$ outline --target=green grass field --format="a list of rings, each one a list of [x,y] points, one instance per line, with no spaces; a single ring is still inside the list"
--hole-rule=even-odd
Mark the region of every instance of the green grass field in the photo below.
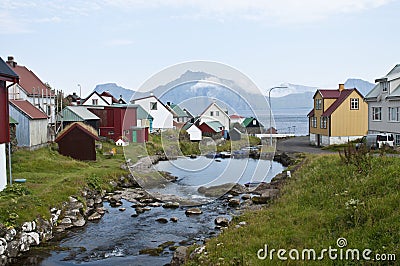
[[[368,261],[333,261],[328,259],[328,254],[323,261],[308,261],[294,260],[280,261],[275,253],[272,259],[259,260],[257,256],[258,250],[264,248],[266,243],[270,249],[297,249],[301,251],[307,248],[312,248],[319,252],[326,247],[338,248],[336,242],[338,238],[346,238],[348,244],[346,248],[353,249],[371,249],[373,254],[396,254],[397,260],[400,260],[400,158],[376,157],[372,158],[372,169],[366,173],[362,173],[353,165],[344,164],[337,154],[328,156],[311,156],[298,172],[294,173],[293,177],[283,189],[283,195],[267,208],[260,211],[248,212],[241,216],[234,219],[234,224],[243,221],[248,222],[246,226],[237,228],[233,225],[219,236],[210,240],[207,244],[207,254],[190,261],[186,264],[191,265],[203,264],[208,265],[274,265],[278,264],[291,265],[364,265]],[[392,262],[388,265],[396,265]]]

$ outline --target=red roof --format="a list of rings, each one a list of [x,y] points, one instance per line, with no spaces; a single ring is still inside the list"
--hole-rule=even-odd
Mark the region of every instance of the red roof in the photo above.
[[[111,97],[112,99],[112,103],[119,103],[119,101],[111,94],[107,91],[105,91],[101,93],[100,96]]]
[[[333,90],[325,89],[321,89],[323,90],[318,90],[317,93],[319,92],[321,94],[322,98],[329,98],[334,99],[339,98],[340,94],[340,91],[338,90]]]
[[[245,118],[239,115],[234,114],[229,116],[231,117],[229,118],[234,119],[238,119]]]
[[[22,112],[32,119],[47,119],[48,117],[47,115],[34,106],[29,102],[26,100],[10,100],[10,103]]]
[[[314,115],[314,109],[312,109],[308,114],[307,116],[309,117],[313,117]]]
[[[12,63],[9,63],[10,68],[19,76],[19,85],[26,91],[28,95],[53,96],[54,96],[54,94],[36,75],[30,70],[24,66],[20,66],[15,64],[15,62],[10,62]]]
[[[99,140],[99,138],[95,132],[96,132],[94,128],[81,122],[73,122],[75,123],[71,124],[61,132],[60,133],[55,140],[57,143],[69,133],[72,129],[77,128],[81,130],[83,132],[91,137],[96,140]]]
[[[337,99],[322,115],[322,116],[327,117],[331,115],[344,101],[353,91],[357,91],[359,93],[356,89],[345,89],[340,92],[338,91],[340,93],[338,98]]]

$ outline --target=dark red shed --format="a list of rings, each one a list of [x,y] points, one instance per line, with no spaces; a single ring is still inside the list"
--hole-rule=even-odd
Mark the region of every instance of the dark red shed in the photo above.
[[[18,76],[0,57],[0,144],[6,143],[10,142],[9,121],[8,93],[8,90],[6,85],[6,81],[16,83],[20,80]]]
[[[65,156],[69,156],[75,159],[84,161],[91,160],[96,160],[95,140],[99,140],[97,133],[95,129],[81,122],[76,122],[67,126],[58,136],[55,141],[58,143],[59,149],[59,153]]]

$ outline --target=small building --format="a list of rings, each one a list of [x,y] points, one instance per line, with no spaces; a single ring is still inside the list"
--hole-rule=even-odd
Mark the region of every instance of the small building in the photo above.
[[[237,114],[232,114],[234,115],[230,115],[230,120],[231,124],[236,124],[234,123],[242,124],[242,123],[244,120],[246,118]]]
[[[114,143],[118,146],[120,146],[124,147],[129,145],[129,141],[128,141],[124,138],[120,138]]]
[[[388,74],[375,80],[376,86],[364,97],[368,105],[368,133],[373,134],[384,133],[393,134],[395,143],[395,145],[400,146],[400,64],[397,64],[394,68],[389,71]]]
[[[237,128],[232,128],[229,132],[230,140],[233,141],[237,141],[241,140],[242,134]]]
[[[224,135],[224,126],[218,121],[207,121],[205,122],[204,122],[198,127],[201,131],[202,132],[202,136],[211,137],[223,137]]]
[[[153,118],[149,113],[145,111],[141,105],[136,105],[137,107],[137,127],[141,127],[146,128],[151,132],[152,130],[153,122]]]
[[[74,93],[69,95],[66,97],[66,101],[67,100],[69,104],[67,104],[73,106],[80,105],[81,100],[80,96],[77,95],[76,92],[72,92]]]
[[[313,97],[314,101],[314,108],[308,113],[309,121],[310,145],[325,146],[336,144],[342,144],[360,138],[366,134],[368,130],[368,105],[364,100],[362,95],[356,88],[350,89],[345,89],[343,84],[339,84],[339,89],[335,90],[317,90]]]
[[[202,139],[202,132],[195,124],[188,122],[181,128],[184,130],[189,134],[189,137],[190,141],[201,141]]]
[[[47,145],[48,136],[47,115],[32,105],[29,101],[25,100],[9,100],[10,115],[19,123],[16,130],[17,141],[19,147],[25,147],[31,149],[36,149]]]
[[[94,91],[85,99],[81,100],[81,105],[96,106],[107,106],[112,104],[113,100],[113,99],[108,97],[108,99],[106,95],[105,97],[101,96],[98,92]],[[117,100],[114,97],[114,99],[116,102]]]
[[[78,106],[68,106],[63,109],[61,114],[62,114],[61,120],[63,121],[63,126],[65,127],[69,124],[76,122],[82,122],[92,127],[97,130],[99,129],[100,122],[100,118],[93,113],[89,111],[87,106],[84,106],[80,105]]]
[[[79,160],[86,161],[96,161],[96,156],[95,141],[99,139],[96,130],[88,125],[81,122],[76,122],[67,126],[64,130],[60,132],[55,141],[58,145],[60,154]]]
[[[174,120],[178,123],[185,123],[191,119],[190,114],[185,111],[178,105],[171,102],[167,102],[167,107],[168,107],[172,110],[175,115],[174,116]]]
[[[204,122],[214,121],[218,121],[223,126],[223,130],[229,130],[231,121],[227,110],[224,110],[214,102],[213,102],[206,108],[200,116],[199,119],[200,125]]]
[[[6,153],[6,143],[10,143],[10,121],[9,112],[8,97],[7,82],[11,82],[11,85],[19,82],[19,78],[17,74],[0,58],[0,192],[5,188],[7,184]]]
[[[263,126],[256,118],[252,117],[248,117],[243,120],[242,125],[246,130],[248,134],[261,134],[263,130],[262,131]]]

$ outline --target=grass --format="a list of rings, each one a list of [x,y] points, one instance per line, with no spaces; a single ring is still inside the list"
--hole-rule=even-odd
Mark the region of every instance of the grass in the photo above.
[[[399,177],[400,167],[400,158],[378,157],[372,157],[372,169],[367,173],[360,173],[355,165],[344,163],[336,154],[327,156],[309,156],[301,169],[294,173],[292,178],[283,189],[283,195],[268,208],[258,211],[247,212],[242,216],[234,218],[234,224],[243,221],[248,222],[246,226],[237,228],[233,225],[216,238],[210,240],[207,244],[207,255],[202,255],[186,264],[191,265],[203,264],[208,265],[274,265],[278,264],[297,265],[356,265],[360,263],[356,261],[331,261],[325,255],[325,260],[316,262],[312,261],[299,261],[289,260],[285,262],[279,261],[275,253],[274,260],[259,260],[256,252],[267,244],[270,249],[298,249],[313,248],[318,252],[325,248],[337,248],[336,242],[338,238],[343,237],[347,239],[348,244],[346,248],[371,249],[373,254],[380,253],[390,254],[395,253],[398,261],[400,246],[400,181]]]
[[[78,161],[71,158],[60,155],[54,148],[48,147],[33,151],[21,150],[14,153],[12,157],[12,163],[13,179],[22,178],[28,179],[25,184],[13,184],[0,193],[0,222],[8,226],[19,225],[23,222],[35,219],[38,216],[48,218],[49,214],[49,209],[53,207],[61,207],[62,202],[67,201],[69,196],[74,195],[79,197],[81,189],[88,187],[99,189],[111,189],[110,182],[127,173],[126,171],[121,169],[120,166],[125,160],[123,149],[110,143],[103,143],[103,149],[97,153],[97,161],[89,162]],[[130,149],[131,154],[143,154],[143,145],[137,144],[131,144]],[[116,147],[116,154],[109,159],[102,154],[112,149]],[[133,156],[133,160],[137,160],[137,156]]]

